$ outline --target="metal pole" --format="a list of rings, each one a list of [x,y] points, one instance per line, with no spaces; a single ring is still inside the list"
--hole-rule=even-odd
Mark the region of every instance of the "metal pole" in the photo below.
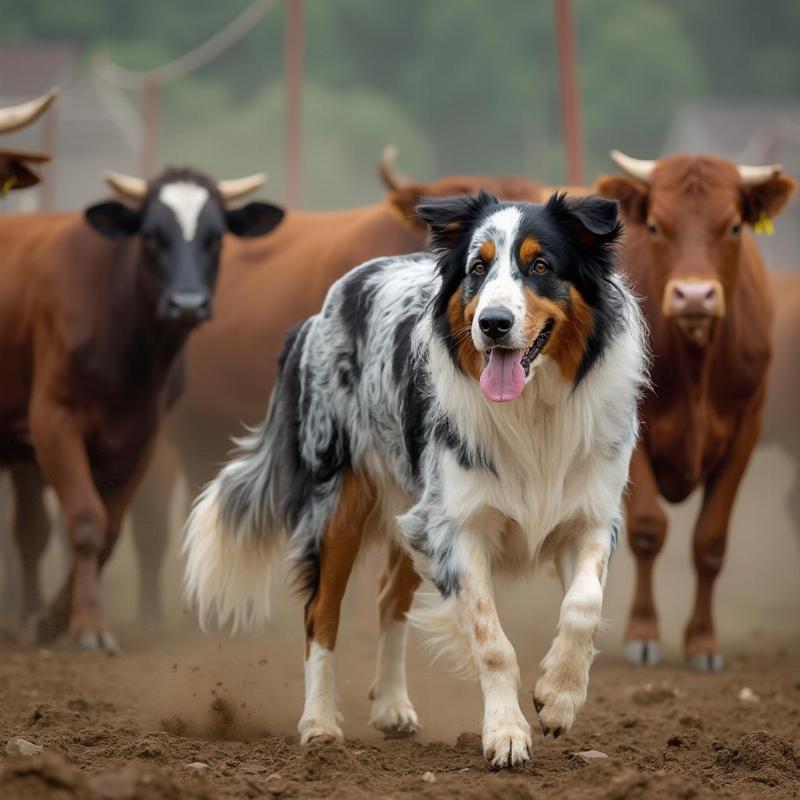
[[[287,9],[284,46],[285,96],[284,157],[286,176],[286,195],[288,208],[297,208],[301,201],[302,167],[302,122],[304,51],[304,7],[303,0],[287,0]]]
[[[145,83],[143,94],[143,129],[140,159],[140,176],[149,180],[155,173],[158,163],[158,144],[160,100],[160,82],[156,77],[150,77]]]
[[[579,93],[577,84],[576,67],[575,36],[571,4],[570,0],[554,0],[555,10],[558,48],[562,120],[568,171],[568,183],[576,185],[584,184],[584,157]]]

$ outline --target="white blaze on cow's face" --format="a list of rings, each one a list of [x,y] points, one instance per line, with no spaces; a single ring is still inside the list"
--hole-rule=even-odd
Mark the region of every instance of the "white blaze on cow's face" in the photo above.
[[[518,236],[521,213],[517,207],[508,207],[501,210],[489,217],[474,234],[469,248],[466,266],[468,272],[475,268],[476,262],[480,262],[486,271],[486,276],[480,289],[478,302],[471,326],[471,334],[477,350],[485,351],[497,344],[497,339],[486,333],[486,320],[494,315],[506,319],[502,324],[509,326],[502,345],[508,348],[526,347],[525,334],[526,300],[514,252],[514,246]]]
[[[158,199],[172,211],[178,223],[185,241],[192,241],[196,234],[199,216],[210,196],[208,189],[195,183],[183,181],[165,184],[160,190]]]

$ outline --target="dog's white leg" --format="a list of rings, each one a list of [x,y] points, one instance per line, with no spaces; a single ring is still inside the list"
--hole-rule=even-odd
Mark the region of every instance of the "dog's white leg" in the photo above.
[[[565,594],[560,611],[557,635],[541,664],[542,675],[537,682],[534,693],[534,701],[544,735],[551,733],[556,737],[570,729],[577,713],[585,703],[589,679],[589,670],[594,656],[593,641],[596,630],[601,621],[603,593],[611,549],[611,532],[605,528],[592,528],[585,533],[565,541],[560,547],[555,557]]]
[[[406,615],[412,604],[414,592],[420,581],[407,554],[395,543],[390,543],[387,562],[380,579],[380,590],[378,602],[380,631],[378,646],[376,677],[370,692],[372,702],[371,725],[387,733],[404,734],[414,733],[419,727],[417,716],[408,694],[406,674],[406,649],[408,629]]]
[[[461,630],[468,638],[484,701],[484,715],[482,739],[484,755],[493,767],[513,766],[529,760],[531,756],[531,741],[530,726],[521,711],[518,696],[520,677],[515,651],[501,627],[495,604],[490,561],[486,546],[478,535],[464,536],[459,552],[459,575],[460,589],[456,602]]]
[[[334,669],[334,652],[312,640],[305,663],[305,703],[302,717],[298,725],[301,746],[305,746],[312,738],[323,736],[332,736],[339,739],[344,737],[338,723],[340,716],[337,711]]]

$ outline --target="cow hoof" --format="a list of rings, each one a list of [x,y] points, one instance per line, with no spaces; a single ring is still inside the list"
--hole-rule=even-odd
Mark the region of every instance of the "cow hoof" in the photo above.
[[[90,651],[103,651],[110,655],[117,655],[120,650],[118,643],[114,636],[108,631],[84,631],[76,637],[75,641],[79,649]]]
[[[687,658],[687,663],[690,668],[696,672],[709,673],[717,673],[723,670],[724,666],[724,659],[721,653],[717,652],[709,653],[697,653]]]
[[[656,640],[631,640],[626,642],[623,647],[623,651],[626,658],[631,664],[642,666],[655,666],[661,662],[661,652],[660,643]]]

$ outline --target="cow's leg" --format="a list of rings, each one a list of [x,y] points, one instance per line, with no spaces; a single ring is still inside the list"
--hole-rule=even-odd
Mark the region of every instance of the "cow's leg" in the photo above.
[[[43,606],[39,578],[39,563],[48,543],[50,534],[50,522],[44,502],[45,483],[39,468],[34,464],[21,464],[14,466],[11,470],[12,485],[15,496],[13,530],[20,557],[22,583],[21,592],[21,615],[22,619],[39,612]]]
[[[21,569],[18,551],[13,540],[12,532],[13,526],[12,522],[13,504],[10,494],[10,483],[0,471],[0,563],[2,567],[2,583],[0,587],[0,620],[11,622],[19,616],[19,599],[22,592]]]
[[[98,586],[98,558],[106,543],[108,521],[106,510],[94,484],[84,443],[78,422],[68,409],[56,404],[35,400],[32,406],[30,427],[37,460],[48,483],[54,488],[63,510],[67,532],[72,547],[73,561],[71,573],[63,589],[46,611],[38,626],[39,639],[46,642],[56,638],[68,628],[71,636],[82,647],[92,649],[102,646],[108,630]]]
[[[794,525],[795,532],[800,538],[800,458],[795,460],[794,470],[795,472],[795,481],[789,493],[788,505],[788,509],[791,521]],[[800,452],[800,445],[793,452]]]
[[[375,499],[375,492],[364,478],[348,471],[343,476],[336,508],[326,522],[318,553],[319,567],[319,581],[305,609],[306,650],[305,657],[305,701],[303,713],[298,725],[301,745],[305,745],[313,738],[323,736],[342,738],[337,709],[334,670],[334,651],[338,630],[341,604],[353,566],[363,538],[363,531]]]
[[[378,604],[380,630],[378,648],[376,677],[370,692],[372,702],[371,725],[387,733],[414,733],[418,728],[418,719],[408,694],[406,671],[406,650],[408,630],[407,614],[412,604],[414,593],[420,582],[407,553],[394,542],[389,542],[386,564],[380,578]]]
[[[660,660],[659,630],[653,591],[653,571],[655,560],[662,548],[667,535],[667,517],[660,505],[657,486],[644,446],[641,442],[636,448],[631,461],[630,484],[626,504],[626,519],[628,539],[636,561],[636,579],[634,596],[625,633],[624,653],[629,661],[636,664],[657,664]]]
[[[719,671],[723,665],[713,621],[712,601],[714,584],[722,566],[731,514],[737,491],[760,432],[761,400],[754,404],[739,427],[724,462],[709,477],[705,484],[703,502],[694,533],[693,548],[694,563],[697,576],[697,588],[693,612],[684,634],[685,655],[690,666],[698,671]]]
[[[139,616],[145,623],[158,624],[162,618],[161,585],[160,581],[162,564],[169,540],[169,510],[178,475],[177,453],[167,443],[160,441],[130,508],[133,542],[137,556],[139,581]]]
[[[544,734],[552,733],[555,738],[570,729],[577,713],[584,705],[587,695],[590,667],[594,656],[593,640],[602,615],[602,601],[613,538],[611,527],[597,527],[564,541],[554,556],[565,593],[560,610],[557,635],[541,664],[542,675],[537,682],[534,692],[534,702]]]

